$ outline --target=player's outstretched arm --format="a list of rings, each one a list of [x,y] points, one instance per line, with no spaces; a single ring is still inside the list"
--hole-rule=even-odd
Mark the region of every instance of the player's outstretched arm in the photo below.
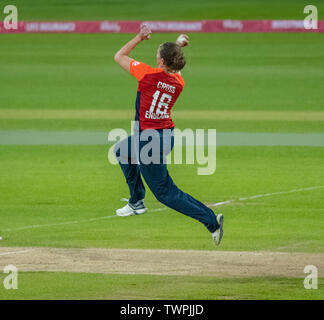
[[[142,25],[139,33],[131,40],[127,43],[115,54],[114,59],[122,68],[128,72],[130,72],[130,64],[133,59],[129,57],[129,55],[134,48],[142,41],[144,40],[148,40],[150,37],[151,31],[146,25]]]

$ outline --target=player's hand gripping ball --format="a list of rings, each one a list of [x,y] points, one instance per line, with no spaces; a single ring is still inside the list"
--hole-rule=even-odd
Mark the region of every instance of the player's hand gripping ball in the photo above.
[[[150,35],[152,32],[149,27],[148,27],[145,24],[141,25],[141,26],[139,34],[142,40],[148,40],[150,39]]]
[[[183,34],[179,35],[179,36],[176,41],[176,45],[177,44],[181,47],[187,46],[189,43],[189,39],[188,35],[184,34]]]

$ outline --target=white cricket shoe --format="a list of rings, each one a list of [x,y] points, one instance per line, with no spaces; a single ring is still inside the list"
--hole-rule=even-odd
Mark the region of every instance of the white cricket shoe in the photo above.
[[[219,245],[222,239],[223,235],[223,226],[224,218],[223,214],[218,214],[216,218],[218,223],[220,227],[214,232],[212,233],[212,237],[215,244],[217,246]]]
[[[129,203],[122,208],[116,210],[116,214],[119,216],[123,216],[124,217],[126,216],[137,215],[145,213],[147,210],[146,206],[145,208],[144,200],[140,200],[135,204],[131,204]]]

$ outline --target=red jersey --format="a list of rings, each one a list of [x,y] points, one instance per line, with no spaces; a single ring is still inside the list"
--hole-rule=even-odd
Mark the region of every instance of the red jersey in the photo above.
[[[171,118],[171,110],[184,87],[184,81],[180,74],[169,74],[160,68],[153,68],[150,66],[138,61],[132,60],[130,66],[130,72],[138,81],[138,86],[136,104],[136,113],[135,120],[139,121],[140,128],[141,130],[150,129],[164,129],[173,128],[174,124]]]

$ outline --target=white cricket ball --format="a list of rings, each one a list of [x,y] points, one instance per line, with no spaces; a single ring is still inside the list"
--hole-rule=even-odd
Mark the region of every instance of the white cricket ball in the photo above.
[[[0,240],[1,242],[2,238],[0,235]]]
[[[189,44],[189,39],[187,35],[183,34],[182,34],[177,38],[176,43],[181,46],[181,47],[186,46]]]

